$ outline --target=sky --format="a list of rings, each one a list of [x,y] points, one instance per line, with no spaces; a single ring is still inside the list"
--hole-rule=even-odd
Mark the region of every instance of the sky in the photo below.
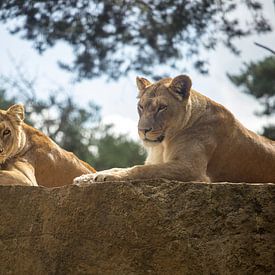
[[[104,123],[113,123],[115,132],[129,135],[130,138],[137,140],[137,124],[138,118],[136,106],[137,101],[136,97],[137,93],[135,82],[136,75],[132,74],[117,81],[107,81],[104,77],[92,80],[85,80],[75,84],[72,80],[73,75],[60,69],[57,63],[58,60],[68,61],[72,60],[72,53],[70,48],[64,43],[59,43],[54,47],[46,51],[43,55],[39,55],[33,47],[30,41],[22,40],[19,35],[13,35],[9,34],[7,25],[0,25],[0,74],[11,75],[15,74],[14,63],[22,65],[23,70],[29,78],[37,77],[37,88],[38,96],[45,97],[48,95],[48,91],[53,89],[57,86],[64,87],[68,94],[73,95],[79,105],[86,105],[91,100],[101,107],[101,112]],[[242,67],[243,62],[257,61],[262,59],[266,56],[270,55],[267,51],[254,45],[254,42],[258,42],[268,46],[275,50],[275,31],[267,35],[262,35],[254,36],[236,41],[237,46],[241,51],[241,56],[235,56],[227,49],[221,46],[211,53],[205,52],[210,61],[210,74],[207,76],[203,76],[196,71],[192,69],[192,62],[185,64],[189,72],[178,72],[177,74],[186,73],[191,77],[194,89],[216,101],[222,104],[232,112],[238,120],[251,130],[259,132],[263,125],[274,122],[274,118],[260,117],[255,116],[254,112],[261,109],[259,103],[251,96],[241,93],[239,89],[228,80],[226,73],[238,73]],[[275,13],[273,0],[263,0],[265,15],[269,20],[275,30]],[[170,72],[170,68],[163,66],[165,71]],[[171,75],[172,78],[177,75]]]

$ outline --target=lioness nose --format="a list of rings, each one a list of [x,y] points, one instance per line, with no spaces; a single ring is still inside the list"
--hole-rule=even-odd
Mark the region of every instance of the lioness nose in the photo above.
[[[151,131],[153,129],[151,128],[139,128],[139,131],[144,132],[146,135],[146,133]]]

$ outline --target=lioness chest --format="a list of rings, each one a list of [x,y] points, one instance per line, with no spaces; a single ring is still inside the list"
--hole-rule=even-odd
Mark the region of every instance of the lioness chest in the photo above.
[[[164,163],[168,161],[169,161],[169,156],[167,153],[166,148],[163,144],[159,144],[153,147],[146,148],[147,150],[147,157],[145,163],[146,164],[159,164]]]

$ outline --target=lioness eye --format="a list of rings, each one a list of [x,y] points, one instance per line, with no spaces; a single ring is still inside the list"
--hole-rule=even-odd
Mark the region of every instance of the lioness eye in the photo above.
[[[167,109],[167,106],[166,105],[162,105],[158,108],[158,112],[163,111]]]
[[[3,136],[6,136],[10,134],[12,132],[8,129],[6,129],[5,131],[4,129]]]

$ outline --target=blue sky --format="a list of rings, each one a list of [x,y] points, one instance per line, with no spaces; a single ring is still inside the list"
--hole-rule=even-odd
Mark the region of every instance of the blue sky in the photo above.
[[[72,94],[80,105],[86,105],[88,101],[93,101],[102,107],[102,111],[103,121],[107,123],[115,123],[115,132],[122,133],[127,133],[131,138],[138,139],[136,127],[138,118],[136,108],[136,97],[135,74],[131,74],[127,77],[122,78],[116,82],[113,81],[107,82],[104,77],[88,81],[87,80],[77,83],[72,83],[72,75],[59,69],[57,64],[57,60],[63,60],[67,62],[72,60],[72,53],[70,48],[66,44],[62,43],[57,44],[54,48],[47,50],[43,55],[39,55],[32,47],[31,42],[20,39],[18,35],[14,36],[10,35],[6,25],[0,25],[0,74],[10,75],[14,75],[14,67],[12,59],[18,64],[22,64],[23,71],[31,77],[37,77],[38,95],[42,97],[47,96],[47,91],[57,86],[65,87],[68,94]],[[260,106],[256,100],[249,96],[241,93],[226,77],[226,72],[235,73],[239,72],[243,62],[254,61],[259,60],[268,55],[268,52],[254,45],[253,42],[256,41],[275,49],[275,31],[267,35],[255,36],[237,41],[237,44],[242,53],[240,57],[232,54],[225,48],[219,47],[213,52],[204,54],[210,59],[210,75],[203,76],[193,70],[191,61],[185,65],[191,68],[188,72],[173,72],[168,68],[163,67],[162,69],[171,73],[172,77],[182,73],[186,73],[190,75],[193,81],[193,88],[203,94],[224,105],[248,128],[255,131],[259,131],[263,125],[271,122],[275,118],[260,118],[254,115],[255,111],[260,109]],[[266,16],[275,28],[275,14],[273,0],[266,0],[264,6]]]

